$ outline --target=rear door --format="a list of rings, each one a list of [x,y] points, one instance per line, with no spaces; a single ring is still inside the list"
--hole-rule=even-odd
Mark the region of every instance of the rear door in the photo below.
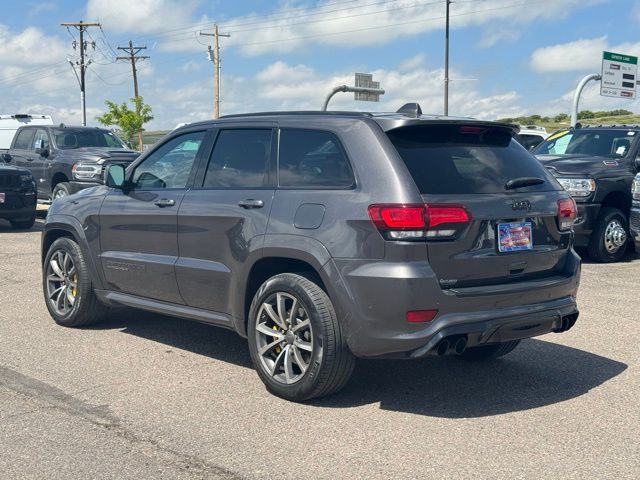
[[[183,303],[177,285],[174,268],[179,255],[177,235],[177,212],[189,187],[192,183],[197,159],[202,153],[206,130],[195,130],[172,137],[159,146],[141,161],[130,174],[130,186],[125,190],[112,189],[105,198],[100,213],[100,230],[101,264],[110,290],[175,303]]]
[[[571,233],[561,233],[557,224],[558,202],[562,189],[533,156],[514,140],[508,130],[487,126],[441,125],[400,127],[387,133],[411,174],[426,204],[434,206],[461,206],[468,212],[469,222],[447,224],[446,210],[440,210],[444,222],[434,227],[427,242],[428,258],[443,288],[497,284],[556,275],[562,267],[570,243]],[[528,179],[540,179],[538,183]]]
[[[33,167],[32,160],[33,153],[32,150],[35,132],[35,128],[23,128],[18,130],[12,149],[9,151],[12,158],[12,163],[16,166],[29,169],[31,171]]]
[[[176,264],[176,273],[181,293],[187,305],[227,314],[232,314],[230,300],[233,289],[239,287],[232,282],[253,251],[261,247],[266,229],[275,189],[274,163],[276,144],[273,127],[266,124],[260,127],[224,128],[216,132],[216,140],[210,157],[205,162],[196,180],[197,187],[187,193],[180,207],[178,221],[180,257]]]

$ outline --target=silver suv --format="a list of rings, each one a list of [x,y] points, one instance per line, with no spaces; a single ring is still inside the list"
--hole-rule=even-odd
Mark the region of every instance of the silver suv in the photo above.
[[[234,330],[248,339],[251,358],[260,377],[270,391],[289,400],[301,401],[335,392],[349,380],[356,357],[414,358],[452,354],[471,360],[491,359],[512,351],[521,339],[571,329],[578,316],[575,297],[579,282],[580,260],[572,248],[575,203],[550,174],[513,137],[518,127],[469,119],[398,113],[279,112],[241,115],[189,125],[175,130],[128,167],[110,165],[104,183],[55,202],[49,211],[42,239],[43,287],[46,305],[57,324],[74,327],[102,320],[111,306],[128,306],[200,321]]]

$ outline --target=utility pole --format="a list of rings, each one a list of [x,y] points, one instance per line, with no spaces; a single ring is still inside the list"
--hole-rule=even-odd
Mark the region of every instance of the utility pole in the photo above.
[[[80,61],[75,63],[80,67],[79,84],[80,82],[81,97],[82,125],[86,127],[86,113],[85,84],[85,74],[87,66],[91,63],[91,60],[85,63],[85,55],[87,47],[87,43],[84,39],[84,32],[90,27],[100,27],[101,23],[86,23],[82,21],[78,22],[69,22],[61,23],[61,26],[68,28],[74,26],[79,32]],[[71,61],[69,61],[72,65],[75,72],[75,67]],[[74,49],[75,47],[75,41],[74,43]],[[95,49],[95,44],[93,44],[93,45]]]
[[[214,34],[200,32],[200,35],[205,36],[214,36],[214,47],[209,46],[208,48],[209,60],[213,61],[214,67],[214,117],[215,119],[219,118],[220,110],[220,58],[219,37],[230,37],[230,34],[223,34],[219,33],[217,24],[214,24]]]
[[[445,40],[445,67],[444,90],[444,115],[448,117],[449,104],[449,61],[449,36],[450,14],[450,5],[452,2],[452,0],[446,0],[446,17]]]
[[[123,57],[116,57],[116,60],[125,60],[131,63],[134,87],[134,96],[136,99],[139,97],[137,77],[137,72],[136,63],[138,60],[142,60],[150,58],[149,56],[142,56],[138,55],[142,50],[146,50],[146,46],[133,47],[133,42],[130,39],[128,47],[124,47],[118,46],[116,49],[125,51],[128,55]],[[142,130],[138,130],[138,143],[139,151],[143,151]]]

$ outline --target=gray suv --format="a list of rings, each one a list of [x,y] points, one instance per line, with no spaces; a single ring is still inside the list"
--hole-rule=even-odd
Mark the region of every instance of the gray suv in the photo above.
[[[356,357],[416,358],[452,354],[471,360],[495,358],[513,350],[521,339],[571,329],[577,318],[576,296],[581,261],[572,248],[576,204],[549,173],[513,137],[518,127],[469,119],[420,115],[409,113],[287,112],[239,115],[190,125],[174,131],[129,166],[111,165],[105,171],[105,183],[54,203],[49,211],[42,239],[43,287],[46,304],[56,323],[75,328],[102,320],[112,306],[128,306],[229,328],[248,339],[250,355],[260,377],[272,393],[297,402],[333,393],[348,382]]]

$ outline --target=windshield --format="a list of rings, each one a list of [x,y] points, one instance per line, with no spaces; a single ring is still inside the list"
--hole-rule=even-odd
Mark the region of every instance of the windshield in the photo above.
[[[578,154],[619,158],[625,156],[630,150],[636,132],[632,130],[614,129],[607,130],[585,129],[580,129],[576,130],[563,130],[552,135],[545,141],[540,144],[532,153],[542,155],[567,155]]]
[[[123,149],[127,148],[123,141],[118,138],[114,133],[107,130],[97,129],[79,129],[66,128],[62,129],[53,129],[56,146],[61,149],[73,149],[85,147],[99,147],[117,149]]]

